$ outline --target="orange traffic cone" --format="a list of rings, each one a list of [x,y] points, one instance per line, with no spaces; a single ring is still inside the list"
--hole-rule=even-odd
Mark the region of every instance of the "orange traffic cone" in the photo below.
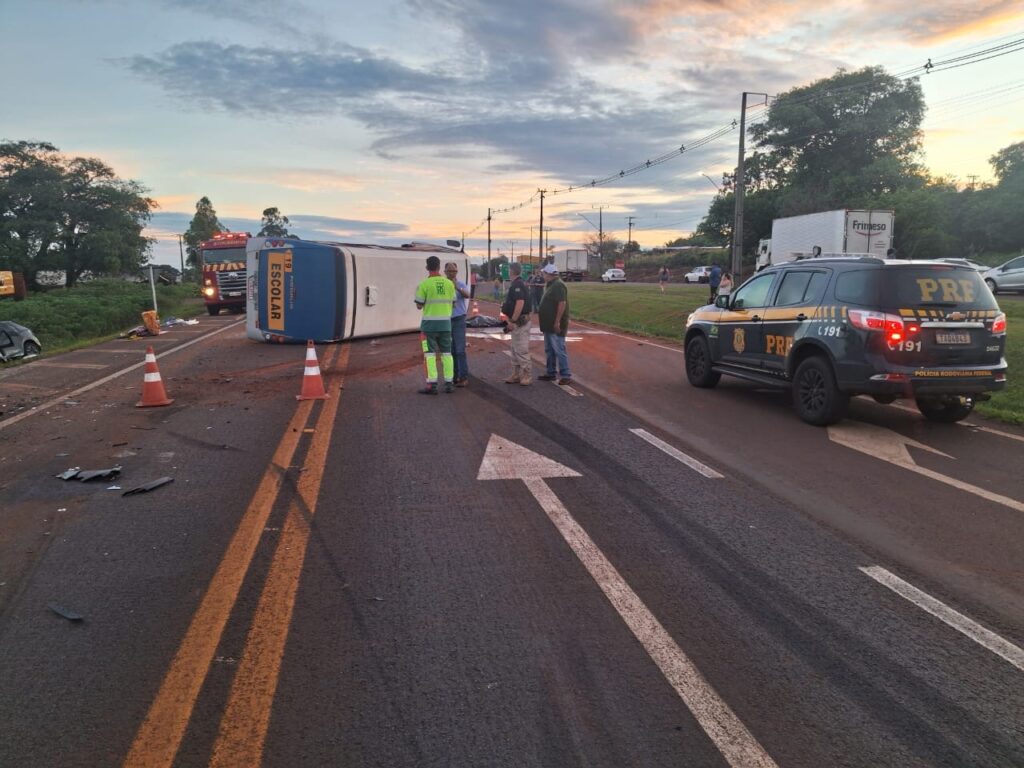
[[[149,346],[145,355],[144,378],[142,394],[142,398],[135,407],[148,407],[165,406],[170,404],[174,401],[168,397],[164,388],[161,376],[157,365],[153,347]]]
[[[328,397],[323,382],[313,340],[308,340],[307,345],[305,368],[301,392],[296,396],[296,400],[324,399]]]

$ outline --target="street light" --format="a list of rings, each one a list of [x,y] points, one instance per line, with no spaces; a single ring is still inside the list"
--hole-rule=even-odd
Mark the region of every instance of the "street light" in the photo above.
[[[721,191],[719,186],[711,177],[707,175],[702,173],[701,175],[705,178],[715,186],[716,190]]]

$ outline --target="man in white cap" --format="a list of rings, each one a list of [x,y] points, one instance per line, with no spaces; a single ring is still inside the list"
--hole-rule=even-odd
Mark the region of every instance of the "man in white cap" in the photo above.
[[[546,373],[538,377],[540,380],[555,381],[562,385],[569,384],[572,379],[566,349],[566,337],[569,320],[569,308],[567,294],[567,288],[561,279],[558,269],[552,264],[547,264],[542,270],[546,285],[538,310],[539,326],[544,335],[544,341],[546,360]]]

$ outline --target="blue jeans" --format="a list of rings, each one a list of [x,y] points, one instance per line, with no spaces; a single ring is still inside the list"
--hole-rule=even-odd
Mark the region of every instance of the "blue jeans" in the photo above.
[[[544,333],[544,343],[546,359],[546,375],[551,376],[558,376],[562,378],[571,378],[567,354],[565,337],[552,333]]]
[[[466,315],[460,315],[451,317],[452,335],[452,351],[454,362],[454,376],[456,380],[468,378],[468,364],[466,352]]]

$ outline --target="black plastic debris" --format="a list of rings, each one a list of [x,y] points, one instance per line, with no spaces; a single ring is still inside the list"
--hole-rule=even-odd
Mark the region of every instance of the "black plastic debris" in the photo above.
[[[120,473],[122,469],[120,465],[106,469],[83,471],[79,472],[77,479],[83,482],[96,479],[113,479]]]
[[[122,495],[123,496],[145,493],[158,488],[169,483],[173,482],[173,478],[169,477],[162,477],[150,482],[125,491]]]
[[[82,470],[78,467],[70,468],[56,477],[65,481],[73,479],[77,479],[83,482],[96,479],[111,479],[117,476],[123,468],[119,465],[111,468],[96,470]]]
[[[48,604],[48,608],[55,613],[72,622],[79,622],[83,621],[84,617],[77,613],[54,603]]]

